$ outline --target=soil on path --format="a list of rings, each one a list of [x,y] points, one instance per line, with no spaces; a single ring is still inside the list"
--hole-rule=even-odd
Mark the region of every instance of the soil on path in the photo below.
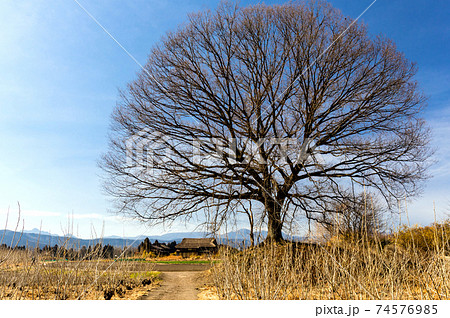
[[[210,268],[210,264],[156,264],[154,271],[155,270],[161,272],[162,281],[159,286],[151,290],[149,294],[140,298],[143,300],[198,300],[199,289],[209,282],[205,271]]]

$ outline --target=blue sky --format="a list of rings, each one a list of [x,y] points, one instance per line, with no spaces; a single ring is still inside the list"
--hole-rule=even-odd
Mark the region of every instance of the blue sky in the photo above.
[[[40,0],[0,1],[0,223],[2,229],[9,207],[10,221],[17,216],[17,201],[21,204],[26,229],[42,226],[43,230],[59,234],[68,231],[68,218],[73,225],[74,234],[83,237],[90,237],[104,230],[104,235],[120,235],[133,236],[171,231],[186,230],[183,224],[177,224],[170,228],[146,228],[135,221],[122,219],[108,212],[111,206],[101,190],[97,160],[106,150],[110,116],[118,96],[118,91],[135,78],[140,67],[73,1]],[[437,163],[429,172],[434,176],[427,183],[423,196],[408,204],[410,223],[428,224],[433,221],[433,201],[439,218],[450,210],[449,188],[450,184],[450,148],[448,140],[450,133],[450,63],[448,57],[450,49],[450,3],[446,1],[377,0],[361,19],[368,25],[370,34],[383,34],[392,39],[410,60],[417,62],[419,69],[417,78],[429,100],[429,106],[424,115],[433,129]],[[156,1],[78,0],[141,64],[145,63],[148,52],[168,30],[172,30],[185,21],[188,13],[216,7],[218,1]],[[353,19],[359,16],[373,0],[336,1],[329,1]],[[243,6],[258,1],[240,1]]]

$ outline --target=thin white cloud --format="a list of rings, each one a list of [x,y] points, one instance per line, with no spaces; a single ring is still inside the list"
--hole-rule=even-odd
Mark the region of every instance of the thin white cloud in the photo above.
[[[105,215],[97,213],[75,213],[71,214],[66,215],[68,218],[72,218],[75,220],[95,220],[108,221],[117,222],[124,221],[124,217],[117,216]]]
[[[51,211],[37,210],[25,209],[21,209],[20,214],[20,218],[25,220],[28,218],[34,217],[38,218],[55,217],[64,220],[70,219],[75,220],[92,220],[109,221],[118,222],[129,221],[133,221],[133,219],[122,216],[117,215],[106,215],[98,213],[64,213]],[[9,215],[9,218],[14,218],[18,216],[18,208],[0,208],[0,216],[5,216]]]
[[[75,213],[73,214],[69,214],[68,216],[69,218],[78,219],[103,219],[106,217],[102,215],[97,213],[89,213],[85,214]]]
[[[21,216],[22,218],[29,217],[58,217],[62,216],[62,214],[58,212],[47,211],[35,210],[22,210],[21,212]]]

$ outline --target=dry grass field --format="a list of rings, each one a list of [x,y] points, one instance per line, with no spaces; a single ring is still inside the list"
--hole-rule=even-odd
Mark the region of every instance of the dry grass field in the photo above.
[[[418,228],[404,229],[386,240],[363,238],[357,240],[335,239],[323,244],[299,244],[287,243],[283,245],[269,244],[238,252],[227,250],[222,250],[222,262],[213,268],[213,275],[215,283],[214,289],[219,299],[330,299],[334,300],[355,299],[425,299],[433,300],[450,299],[450,269],[449,244],[450,234],[448,224],[444,227],[434,227],[434,230],[429,231],[430,226],[419,231]],[[430,237],[425,236],[431,233]]]
[[[69,261],[62,259],[50,261],[41,259],[40,255],[28,250],[0,250],[0,299],[9,299],[13,300],[26,299],[54,299],[58,300],[75,299],[137,299],[148,292],[158,280],[158,272],[152,271],[153,264],[128,261],[118,261],[98,259],[92,260]]]
[[[388,236],[333,237],[320,243],[267,243],[240,250],[223,247],[215,258],[210,260],[194,258],[186,259],[176,256],[143,259],[136,256],[114,260],[86,255],[83,259],[70,261],[63,258],[49,258],[47,254],[28,249],[0,248],[0,299],[145,299],[151,290],[160,284],[161,277],[159,271],[165,271],[175,266],[195,267],[204,266],[202,270],[210,284],[199,289],[199,299],[318,299],[335,300],[358,299],[414,299],[437,300],[450,299],[450,222],[424,227],[405,227]]]

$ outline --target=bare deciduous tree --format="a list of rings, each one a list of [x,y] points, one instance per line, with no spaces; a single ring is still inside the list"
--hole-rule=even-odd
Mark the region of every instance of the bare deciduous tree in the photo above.
[[[364,193],[356,194],[349,193],[347,197],[343,198],[342,202],[336,202],[328,209],[324,212],[320,221],[320,225],[332,236],[342,236],[349,239],[373,238],[377,235],[381,234],[385,228],[384,211],[378,201],[373,195]]]
[[[103,158],[100,165],[108,172],[107,191],[116,198],[119,210],[144,220],[157,222],[192,216],[208,207],[214,207],[219,219],[226,220],[241,203],[251,201],[263,207],[256,217],[267,225],[269,239],[282,240],[282,227],[302,213],[309,218],[318,220],[328,205],[340,200],[351,182],[357,182],[380,193],[387,199],[414,195],[420,188],[430,154],[428,146],[429,135],[427,126],[419,114],[426,102],[414,78],[416,67],[403,56],[389,39],[369,36],[365,26],[346,17],[323,1],[310,1],[272,6],[260,5],[242,8],[229,4],[221,4],[217,10],[190,15],[188,21],[175,32],[168,33],[152,51],[144,70],[122,95],[113,117],[110,151]]]

